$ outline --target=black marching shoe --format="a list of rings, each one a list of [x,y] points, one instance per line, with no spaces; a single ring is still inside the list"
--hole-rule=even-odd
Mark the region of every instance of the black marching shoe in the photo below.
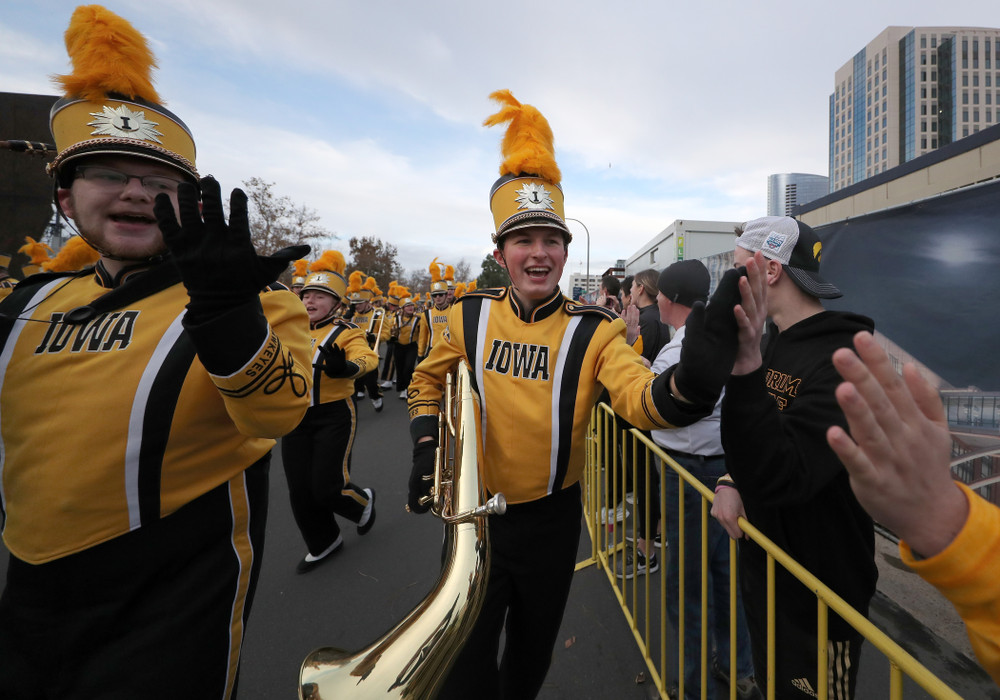
[[[375,508],[375,490],[366,487],[364,490],[368,495],[368,503],[361,518],[358,523],[357,529],[358,535],[365,535],[370,531],[374,524],[376,515]]]
[[[320,554],[316,556],[309,553],[302,559],[296,567],[296,572],[300,574],[306,573],[314,569],[323,563],[332,559],[334,554],[338,552],[343,546],[343,541],[342,536],[338,535],[337,539],[325,550]]]

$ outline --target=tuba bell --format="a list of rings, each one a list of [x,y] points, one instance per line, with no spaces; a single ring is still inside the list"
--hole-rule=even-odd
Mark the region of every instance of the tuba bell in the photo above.
[[[353,654],[327,646],[309,654],[300,667],[299,700],[332,700],[338,698],[434,698],[475,622],[484,598],[489,569],[488,515],[505,513],[506,503],[501,493],[485,501],[478,463],[478,398],[472,390],[468,366],[463,361],[453,374],[448,374],[436,459],[433,489],[421,503],[431,503],[431,511],[443,520],[445,528],[444,562],[439,580],[427,597],[390,631],[364,649]]]

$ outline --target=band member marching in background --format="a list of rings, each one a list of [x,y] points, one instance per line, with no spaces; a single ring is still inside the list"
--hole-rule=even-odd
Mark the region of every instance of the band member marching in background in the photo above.
[[[426,357],[432,347],[443,335],[447,328],[448,320],[447,312],[449,308],[448,295],[448,285],[446,280],[442,278],[440,266],[436,259],[430,264],[429,271],[432,277],[428,293],[432,304],[423,313],[423,319],[428,331],[427,346],[420,355],[420,359]]]
[[[416,513],[429,509],[419,501],[432,484],[424,478],[433,473],[442,390],[447,374],[462,360],[468,362],[482,408],[482,470],[488,494],[504,493],[509,504],[505,515],[489,515],[490,575],[483,608],[438,697],[534,698],[547,672],[569,591],[578,552],[582,513],[580,481],[585,457],[585,434],[592,408],[603,388],[608,388],[614,410],[644,429],[688,425],[710,413],[726,379],[715,367],[732,367],[735,353],[715,352],[719,334],[737,335],[731,302],[719,304],[725,315],[718,319],[702,305],[696,316],[692,353],[682,355],[681,362],[655,378],[626,343],[624,321],[604,309],[579,305],[562,296],[557,285],[566,263],[571,236],[564,219],[563,198],[549,124],[535,108],[521,104],[506,90],[491,95],[504,106],[485,125],[510,122],[502,147],[505,159],[490,198],[496,228],[494,258],[510,274],[511,286],[467,293],[450,309],[448,330],[415,372],[408,400],[414,449],[407,506]],[[725,275],[717,293],[738,300],[737,272]],[[499,640],[505,627],[505,644],[498,669]]]
[[[396,387],[400,399],[407,399],[407,391],[418,357],[422,356],[427,345],[428,331],[426,324],[422,322],[422,316],[415,312],[415,304],[408,289],[399,285],[396,289],[399,296],[400,311],[397,315],[392,330],[392,336],[395,340]]]
[[[379,341],[388,338],[391,329],[384,323],[385,315],[383,311],[372,306],[376,286],[374,278],[368,277],[362,285],[363,272],[356,270],[350,274],[347,292],[352,311],[351,322],[358,326],[365,334],[367,342],[376,354]],[[378,380],[377,360],[369,372],[355,381],[355,399],[363,398],[366,390],[376,412],[381,412],[383,407],[383,399]]]
[[[297,295],[300,294],[302,287],[309,272],[309,261],[305,259],[301,259],[293,261],[293,269],[290,287],[291,291]]]
[[[266,525],[270,453],[276,439],[297,425],[308,407],[310,380],[307,317],[300,301],[284,288],[263,293],[308,246],[295,247],[268,258],[256,256],[251,240],[245,193],[233,190],[226,220],[219,183],[196,172],[194,139],[180,118],[163,108],[150,76],[154,60],[144,37],[128,22],[98,5],[77,7],[65,36],[74,72],[58,79],[67,96],[55,102],[50,117],[58,154],[47,169],[56,179],[56,205],[100,256],[96,264],[79,272],[37,274],[21,282],[0,306],[0,502],[4,541],[11,555],[0,607],[0,698],[230,698],[235,694],[242,643],[259,571]]]
[[[380,387],[384,389],[392,388],[394,384],[394,379],[397,373],[396,362],[396,329],[399,313],[399,305],[400,301],[397,282],[393,279],[390,283],[386,297],[385,309],[386,315],[386,323],[389,324],[390,336],[385,342],[385,355],[382,366]]]
[[[282,461],[288,484],[293,515],[309,550],[297,567],[299,573],[308,572],[329,559],[344,543],[335,514],[356,523],[359,536],[366,534],[375,522],[375,492],[369,488],[361,488],[350,481],[351,454],[356,428],[356,408],[351,398],[354,388],[354,379],[363,376],[377,366],[377,355],[369,348],[365,333],[352,323],[335,317],[346,295],[347,282],[343,275],[345,262],[340,251],[326,251],[312,266],[301,293],[308,316],[313,348],[313,383],[310,405],[301,423],[282,440]]]

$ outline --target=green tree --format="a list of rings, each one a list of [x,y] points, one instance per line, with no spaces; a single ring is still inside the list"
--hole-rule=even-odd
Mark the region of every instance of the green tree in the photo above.
[[[477,280],[477,288],[501,287],[508,284],[509,278],[506,270],[489,254],[483,260],[481,264],[481,272]]]
[[[325,239],[335,239],[336,235],[319,226],[320,217],[315,211],[303,205],[296,204],[288,197],[275,194],[274,185],[256,176],[242,182],[248,198],[248,212],[253,243],[259,254],[268,255],[288,246],[306,243],[313,246],[314,254],[318,243]]]
[[[394,279],[402,283],[403,269],[397,260],[398,250],[394,245],[388,244],[373,235],[362,237],[353,237],[349,240],[350,254],[348,261],[348,272],[356,269],[374,277],[380,289],[384,292],[388,292],[389,282]],[[421,290],[410,290],[415,293]]]

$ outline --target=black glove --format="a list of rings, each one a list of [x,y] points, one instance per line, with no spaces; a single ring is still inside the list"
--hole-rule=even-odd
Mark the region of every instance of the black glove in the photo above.
[[[733,311],[734,306],[740,302],[739,278],[746,275],[745,267],[726,271],[707,305],[696,301],[686,321],[680,361],[673,375],[674,381],[680,394],[694,405],[715,405],[732,371],[738,348],[738,328]]]
[[[368,343],[370,347],[373,347],[376,341],[376,335],[371,332],[366,332],[366,338]]]
[[[409,480],[408,505],[411,512],[418,513],[426,513],[430,508],[431,502],[421,505],[419,501],[421,497],[428,496],[433,485],[433,479],[423,480],[425,476],[433,476],[435,464],[435,454],[437,443],[434,439],[415,444],[413,452],[413,463]]]
[[[319,361],[314,366],[322,370],[329,378],[340,378],[348,376],[346,356],[345,350],[335,344],[331,346],[320,345],[318,348],[320,355]]]
[[[230,200],[230,217],[227,225],[222,204],[219,184],[212,176],[200,180],[204,214],[199,209],[199,189],[191,183],[183,183],[178,187],[179,225],[169,197],[165,194],[157,195],[154,206],[154,215],[189,295],[188,313],[191,323],[203,323],[253,299],[282,273],[292,259],[304,250],[308,253],[308,245],[289,248],[270,258],[257,255],[252,243],[249,225],[246,194],[241,189],[233,189]]]

